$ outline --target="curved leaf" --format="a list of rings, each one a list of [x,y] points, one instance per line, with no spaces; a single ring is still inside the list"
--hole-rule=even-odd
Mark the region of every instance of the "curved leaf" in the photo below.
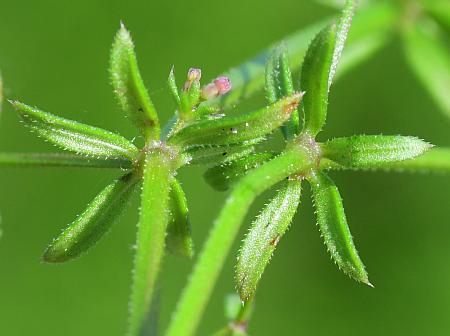
[[[355,280],[371,286],[363,264],[359,257],[353,242],[344,211],[341,197],[337,188],[331,179],[322,173],[318,172],[310,175],[308,178],[312,188],[314,202],[316,210],[318,224],[326,246],[332,258],[343,272]]]
[[[79,256],[85,252],[99,241],[110,228],[126,207],[131,197],[138,179],[133,174],[128,174],[110,184],[91,201],[85,211],[60,234],[47,248],[43,256],[43,260],[50,263],[55,263],[66,262]]]
[[[115,37],[112,47],[110,59],[110,71],[115,94],[122,109],[128,114],[130,118],[144,136],[154,139],[159,138],[160,127],[157,113],[146,89],[140,74],[134,49],[134,45],[130,34],[122,23],[121,26]]]
[[[100,158],[113,158],[134,160],[138,154],[138,150],[133,144],[123,137],[114,133],[95,127],[59,117],[24,104],[17,101],[11,102],[13,106],[19,114],[26,126],[43,138],[63,149],[82,154]]]
[[[243,242],[238,258],[236,269],[236,277],[237,287],[242,301],[247,301],[253,296],[255,292],[260,279],[273,254],[278,243],[290,225],[297,209],[300,200],[301,192],[301,180],[289,180],[260,213],[257,219],[253,222],[249,231]]]
[[[171,186],[169,206],[169,223],[167,228],[166,245],[169,252],[179,255],[191,258],[194,254],[188,209],[187,200],[183,190],[178,180],[174,178],[172,181]]]

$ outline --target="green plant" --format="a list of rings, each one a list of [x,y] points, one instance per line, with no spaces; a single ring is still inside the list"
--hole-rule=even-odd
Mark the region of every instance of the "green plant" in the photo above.
[[[425,142],[413,137],[389,136],[361,136],[334,139],[324,143],[316,142],[315,137],[325,124],[328,94],[338,64],[355,7],[353,1],[348,1],[338,24],[320,24],[285,41],[291,53],[289,57],[284,46],[279,46],[272,52],[265,52],[256,67],[248,63],[202,87],[200,83],[201,73],[199,69],[191,69],[181,90],[177,86],[173,68],[169,75],[168,86],[177,106],[177,114],[162,128],[157,113],[140,76],[131,38],[123,25],[115,38],[111,55],[111,73],[114,90],[120,105],[138,129],[145,142],[139,147],[121,136],[101,129],[58,117],[15,101],[11,102],[26,126],[41,137],[72,154],[60,153],[0,153],[0,166],[71,166],[123,169],[124,173],[96,196],[81,215],[50,243],[42,258],[48,262],[65,262],[81,255],[98,242],[124,210],[133,192],[141,185],[141,200],[130,308],[130,335],[138,335],[147,319],[157,318],[150,314],[150,307],[155,297],[160,267],[165,250],[189,257],[193,256],[193,244],[190,234],[187,201],[176,174],[183,165],[207,163],[213,166],[205,174],[206,180],[218,190],[233,189],[205,246],[168,330],[167,335],[193,335],[230,248],[248,208],[256,196],[282,180],[280,189],[253,224],[241,249],[236,278],[241,299],[247,303],[240,307],[240,299],[230,298],[228,317],[233,323],[221,330],[220,334],[245,334],[254,294],[259,280],[279,241],[289,226],[300,199],[303,180],[307,180],[312,186],[321,231],[334,260],[343,271],[356,280],[370,285],[368,276],[352,242],[338,190],[324,171],[334,169],[409,169],[450,170],[450,150],[433,148]],[[265,83],[268,106],[254,112],[235,117],[224,117],[222,112],[241,99],[259,89]],[[256,153],[254,146],[280,126],[286,140],[285,149],[280,153]],[[292,78],[289,64],[307,52],[301,69],[300,84]],[[360,61],[362,54],[353,52],[345,58],[344,69],[348,70]],[[372,50],[365,32],[363,38],[349,43],[356,49]],[[366,11],[365,23],[375,20],[375,26],[387,18]],[[234,89],[228,94],[230,88],[229,77]],[[303,97],[303,106],[297,108]],[[318,32],[309,47],[310,40]]]

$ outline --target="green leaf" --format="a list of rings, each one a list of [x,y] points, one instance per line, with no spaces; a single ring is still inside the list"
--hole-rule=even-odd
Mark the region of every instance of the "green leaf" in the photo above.
[[[129,336],[138,336],[148,315],[151,302],[154,296],[155,287],[160,271],[161,263],[164,255],[166,234],[169,221],[169,197],[174,168],[170,154],[163,151],[149,152],[146,158],[143,174],[143,183],[141,195],[141,206],[138,227],[132,289],[130,300]]]
[[[110,71],[115,94],[121,107],[129,116],[132,121],[146,138],[156,139],[159,138],[160,128],[157,113],[146,89],[140,74],[134,49],[134,45],[130,34],[122,23],[121,26],[115,37],[112,47],[110,61]]]
[[[428,143],[415,137],[405,136],[361,135],[363,136],[356,136],[332,139],[328,141],[321,146],[323,156],[347,168],[359,168],[363,169],[380,167],[387,163],[411,159],[424,153],[433,146]]]
[[[281,45],[275,49],[268,61],[266,67],[266,82],[265,86],[266,90],[266,96],[270,104],[274,103],[278,100],[293,94],[294,92],[291,73],[288,60],[287,52],[284,45]],[[291,117],[290,121],[286,125],[282,126],[283,133],[286,139],[290,139],[299,132],[299,117],[298,113],[294,112]]]
[[[261,277],[273,254],[278,243],[288,228],[292,221],[298,206],[301,194],[301,180],[289,180],[277,193],[273,199],[267,204],[258,217],[252,224],[250,229],[242,244],[238,258],[236,269],[236,281],[241,300],[246,301],[253,297]]]
[[[103,168],[110,168],[131,169],[133,166],[133,162],[128,159],[119,158],[101,159],[80,156],[75,154],[57,153],[0,153],[0,167],[80,167]]]
[[[450,97],[449,93],[450,83],[450,55],[449,50],[439,38],[439,36],[430,30],[420,21],[405,30],[404,39],[404,49],[406,57],[412,69],[436,103],[445,114],[450,118]]]
[[[359,257],[353,242],[344,211],[341,197],[337,188],[331,179],[320,171],[314,174],[311,174],[308,178],[312,188],[314,202],[316,210],[318,224],[326,246],[332,258],[342,271],[355,280],[371,286],[363,264]]]
[[[39,136],[61,148],[67,150],[77,153],[99,158],[117,159],[134,161],[138,154],[138,150],[133,144],[123,137],[114,133],[99,128],[62,118],[29,106],[14,100],[12,104],[27,127],[28,127]]]
[[[183,190],[178,180],[174,178],[172,181],[171,186],[169,208],[169,222],[167,230],[166,245],[169,252],[175,254],[191,258],[194,253],[193,247],[187,201]]]
[[[305,129],[314,136],[321,131],[326,121],[329,90],[333,80],[340,58],[351,22],[354,10],[354,1],[347,1],[347,4],[337,25],[333,24],[325,28],[314,38],[309,47],[302,65],[301,78],[301,87],[305,94],[303,105],[305,120]]]
[[[254,146],[255,142],[251,141],[247,142],[222,146],[206,145],[194,146],[190,147],[186,150],[184,154],[185,158],[184,161],[191,164],[217,164],[229,162],[240,158],[246,155],[250,154],[254,152]],[[261,140],[257,138],[258,142]]]
[[[169,139],[171,143],[185,146],[202,145],[226,145],[240,143],[267,135],[287,121],[298,105],[302,97],[302,93],[296,93],[269,106],[259,110],[236,117],[224,117],[220,119],[199,121],[185,127]]]
[[[127,174],[109,185],[92,200],[82,214],[73,222],[57,237],[50,243],[43,256],[43,260],[50,263],[56,263],[65,262],[75,258],[86,252],[90,248],[98,242],[109,230],[113,224],[122,213],[130,200],[138,180],[133,174]]]
[[[174,71],[174,67],[172,67],[169,74],[168,81],[168,87],[171,94],[178,107],[179,108],[181,104],[179,93],[176,82]]]
[[[230,186],[234,184],[244,175],[249,171],[272,159],[275,155],[272,153],[255,153],[237,159],[232,161],[226,162],[210,168],[204,173],[204,178],[208,184],[218,191],[224,191],[228,190]]]

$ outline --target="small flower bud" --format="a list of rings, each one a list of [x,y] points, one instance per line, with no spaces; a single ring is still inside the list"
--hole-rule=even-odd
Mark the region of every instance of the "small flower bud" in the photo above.
[[[184,85],[184,91],[188,91],[194,82],[199,82],[201,78],[201,69],[195,68],[190,68],[187,75],[187,80]]]
[[[206,100],[209,100],[225,94],[231,90],[231,83],[228,77],[223,76],[217,78],[211,83],[206,85],[202,90],[202,98]]]

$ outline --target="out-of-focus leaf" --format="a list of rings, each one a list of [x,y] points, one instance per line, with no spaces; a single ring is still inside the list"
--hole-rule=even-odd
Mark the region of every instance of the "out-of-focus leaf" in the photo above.
[[[305,115],[305,129],[314,136],[323,128],[326,120],[329,90],[333,80],[340,58],[351,22],[355,8],[354,1],[347,1],[346,5],[339,20],[338,24],[333,24],[324,29],[314,38],[309,47],[302,65],[301,78],[301,89],[306,92],[303,104],[303,108]]]
[[[110,228],[126,207],[130,199],[135,185],[138,180],[133,174],[128,174],[110,184],[91,201],[85,211],[60,234],[47,248],[43,256],[44,261],[52,263],[58,263],[68,261],[81,255],[98,242]]]
[[[157,113],[146,89],[142,79],[138,68],[136,56],[134,52],[134,45],[130,34],[122,23],[114,41],[111,52],[110,65],[111,78],[115,93],[121,107],[129,116],[134,123],[145,137],[155,138],[159,138],[159,123]]]
[[[266,67],[266,83],[265,81],[266,97],[271,104],[282,98],[293,94],[294,90],[291,73],[288,60],[287,52],[284,45],[281,45],[275,49],[268,61]],[[294,111],[289,122],[282,126],[283,133],[286,139],[290,139],[299,132],[299,114]]]
[[[114,158],[126,160],[134,160],[138,154],[138,150],[133,144],[123,137],[114,133],[99,128],[62,118],[29,106],[19,102],[15,101],[12,104],[27,127],[38,134],[39,136],[63,149],[82,154],[100,158]]]
[[[273,158],[276,155],[272,153],[257,153],[245,156],[244,156],[233,161],[228,162],[209,168],[204,174],[205,181],[217,191],[223,191],[228,190],[229,187],[235,183],[250,170],[256,168],[265,162]]]
[[[450,118],[450,96],[449,92],[450,84],[450,50],[443,43],[440,39],[438,34],[435,34],[424,25],[421,20],[414,25],[405,30],[404,37],[404,49],[406,57],[411,67],[425,88],[430,94],[442,111]]]
[[[237,286],[240,296],[243,301],[249,300],[254,294],[260,279],[271,258],[274,251],[278,243],[288,228],[294,216],[300,200],[301,192],[301,180],[292,180],[287,182],[271,201],[267,204],[258,217],[252,224],[250,229],[244,240],[240,251],[236,268],[236,278]]]
[[[240,143],[267,135],[280,126],[289,119],[292,113],[297,107],[302,97],[302,93],[294,93],[294,94],[279,101],[269,106],[256,111],[235,117],[225,117],[215,120],[205,120],[193,123],[182,129],[168,140],[174,144],[189,146],[196,145],[224,145]]]
[[[337,188],[331,179],[322,173],[318,172],[316,174],[312,174],[308,179],[311,185],[313,194],[313,198],[316,210],[318,224],[326,246],[332,258],[341,270],[356,281],[362,282],[371,286],[363,264],[355,248],[345,215],[341,197]]]
[[[426,11],[438,21],[442,26],[446,28],[447,31],[450,31],[450,5],[448,0],[426,0],[422,2]]]
[[[188,208],[186,197],[180,183],[174,178],[172,181],[171,186],[169,206],[169,221],[167,229],[166,246],[169,252],[179,255],[191,258],[194,254],[192,237],[191,236],[191,232]]]
[[[347,168],[376,168],[388,163],[410,159],[420,155],[424,153],[433,146],[428,143],[415,137],[407,136],[388,136],[376,135],[368,136],[365,135],[361,136],[356,136],[332,139],[321,145],[323,156]]]

